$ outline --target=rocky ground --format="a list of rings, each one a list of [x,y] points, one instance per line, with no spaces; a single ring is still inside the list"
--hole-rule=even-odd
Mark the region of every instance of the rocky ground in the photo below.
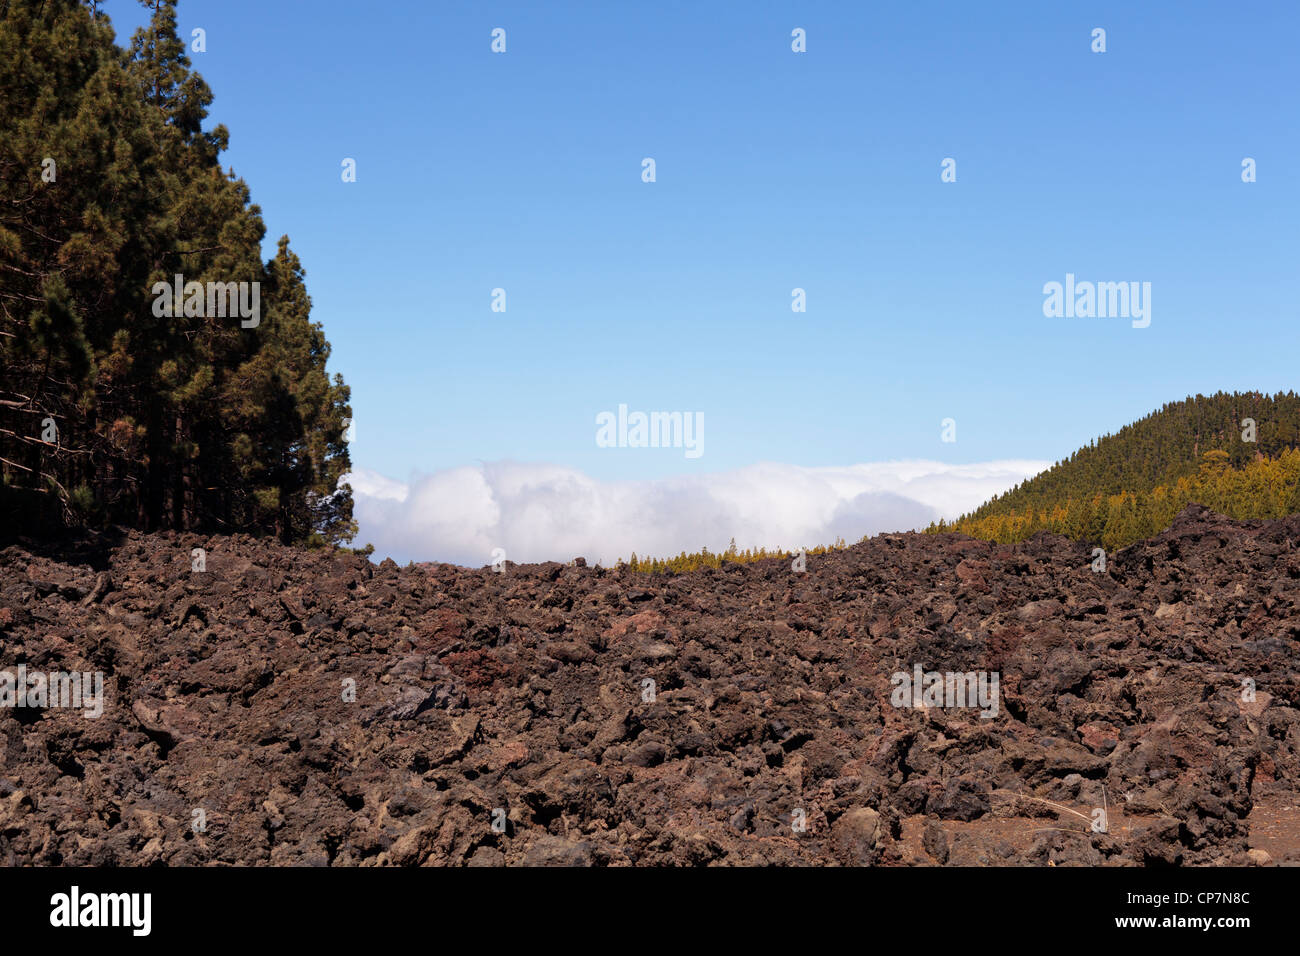
[[[1090,865],[1300,863],[1300,520],[1237,523],[1193,507],[1162,535],[1108,557],[1106,572],[1094,572],[1092,548],[1051,535],[1007,547],[956,536],[888,535],[809,561],[802,575],[780,560],[666,578],[560,563],[490,569],[374,564],[350,554],[296,550],[249,538],[135,534],[59,547],[20,541],[0,550],[0,670],[104,672],[105,709],[97,720],[69,708],[0,707],[0,861],[6,864],[617,865],[641,864]],[[998,674],[998,716],[970,708],[894,706],[891,674],[924,670]],[[192,548],[206,549],[206,571],[192,571]]]

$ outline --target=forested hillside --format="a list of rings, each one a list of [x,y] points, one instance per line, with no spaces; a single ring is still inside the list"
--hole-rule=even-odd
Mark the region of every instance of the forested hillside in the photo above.
[[[171,1],[146,0],[152,21],[122,50],[105,15],[83,0],[0,0],[0,509],[0,531],[116,522],[144,529],[186,528],[274,534],[286,541],[349,539],[355,532],[350,491],[335,488],[350,464],[343,434],[350,416],[348,387],[325,372],[330,349],[319,324],[312,322],[302,266],[284,236],[269,263],[260,258],[265,228],[246,184],[218,162],[229,136],[225,126],[203,129],[212,92],[190,65]],[[160,305],[160,290],[175,283],[185,300]]]
[[[1163,530],[1182,507],[1193,501],[1238,519],[1279,517],[1300,511],[1300,396],[1289,392],[1268,396],[1257,393],[1218,393],[1208,397],[1199,395],[1173,403],[1077,451],[1067,459],[950,524],[942,521],[927,531],[957,531],[989,540],[1011,542],[1045,530],[1118,548]]]

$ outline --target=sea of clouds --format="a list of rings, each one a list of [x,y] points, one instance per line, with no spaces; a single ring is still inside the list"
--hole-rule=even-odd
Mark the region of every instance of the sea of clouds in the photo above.
[[[831,543],[841,536],[851,545],[866,535],[921,528],[940,518],[952,519],[1049,466],[1050,462],[1011,460],[956,465],[920,460],[823,467],[762,463],[727,472],[639,481],[601,481],[566,466],[505,462],[450,468],[402,482],[360,468],[344,478],[352,487],[360,532],[353,545],[374,544],[373,560],[439,561],[477,567],[491,563],[494,548],[504,549],[507,559],[524,563],[585,557],[589,563],[609,566],[634,552],[643,557],[662,557],[700,550],[723,551],[733,536],[738,546],[796,549]]]

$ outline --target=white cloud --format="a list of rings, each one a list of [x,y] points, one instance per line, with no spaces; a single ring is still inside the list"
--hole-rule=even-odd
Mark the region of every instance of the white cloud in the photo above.
[[[795,548],[833,542],[839,536],[852,543],[867,535],[922,527],[939,518],[953,518],[1049,466],[1050,462],[1012,460],[960,465],[914,460],[825,467],[762,463],[729,472],[641,481],[598,481],[570,468],[552,465],[503,462],[449,469],[418,477],[406,484],[363,469],[349,474],[360,531],[356,544],[374,543],[376,560],[389,556],[400,562],[435,560],[479,567],[490,562],[493,548],[503,548],[511,561],[567,560],[577,555],[608,565],[635,552],[643,556],[666,556],[706,547],[719,552],[733,536],[739,547]]]

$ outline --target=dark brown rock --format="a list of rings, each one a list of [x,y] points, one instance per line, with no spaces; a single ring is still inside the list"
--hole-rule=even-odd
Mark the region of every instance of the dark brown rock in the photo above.
[[[22,542],[0,549],[0,671],[102,673],[106,700],[99,718],[72,707],[0,707],[0,859],[12,865],[556,865],[879,864],[1236,865],[1286,859],[1300,832],[1292,807],[1300,801],[1300,520],[1234,523],[1202,509],[1185,512],[1168,531],[1110,556],[1106,575],[1091,572],[1089,546],[1050,535],[996,547],[954,535],[892,534],[820,556],[797,576],[784,559],[668,577],[556,563],[489,568],[377,565],[346,552],[297,550],[254,538],[127,534],[96,556]],[[893,675],[931,670],[998,674],[997,717],[970,706],[894,706]],[[207,572],[190,573],[191,548],[207,550]],[[1089,830],[1104,803],[1110,832]],[[189,829],[201,809],[206,829]]]

